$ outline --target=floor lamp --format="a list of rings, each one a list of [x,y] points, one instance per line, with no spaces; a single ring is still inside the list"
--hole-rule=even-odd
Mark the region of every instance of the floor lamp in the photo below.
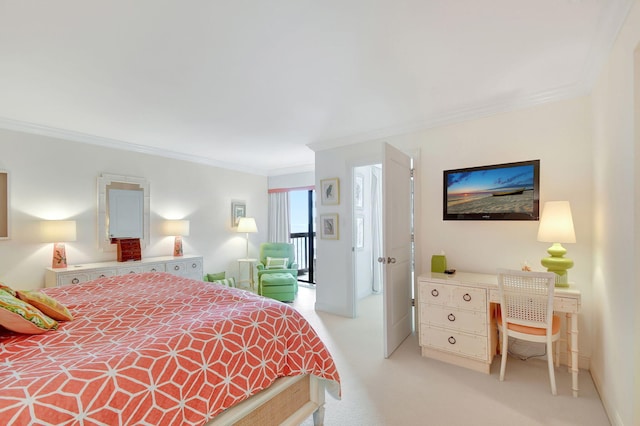
[[[238,223],[237,232],[241,232],[246,233],[246,254],[245,258],[248,259],[249,257],[249,233],[257,233],[258,231],[256,223],[254,218],[245,217],[240,218]]]

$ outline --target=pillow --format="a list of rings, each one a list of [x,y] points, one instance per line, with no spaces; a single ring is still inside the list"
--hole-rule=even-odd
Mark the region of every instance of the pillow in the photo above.
[[[265,269],[286,269],[288,265],[288,258],[277,258],[267,257],[267,261],[265,267]]]
[[[12,287],[7,286],[2,283],[0,283],[0,290],[2,290],[14,296],[16,296],[16,291],[11,288]]]
[[[225,279],[225,272],[220,272],[218,273],[206,274],[206,281],[212,282]]]
[[[224,285],[228,287],[230,287],[235,288],[236,286],[235,278],[231,277],[229,278],[211,281],[214,283]]]
[[[21,300],[28,303],[41,311],[48,316],[55,320],[62,321],[69,321],[73,320],[73,316],[67,308],[51,297],[39,291],[35,291],[17,290],[17,297]]]
[[[58,328],[58,322],[44,314],[36,308],[4,291],[0,291],[0,325],[11,331],[26,334],[39,334]]]

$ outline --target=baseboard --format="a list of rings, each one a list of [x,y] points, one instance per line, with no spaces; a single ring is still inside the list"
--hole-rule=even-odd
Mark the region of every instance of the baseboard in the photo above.
[[[602,390],[602,382],[598,376],[591,371],[589,371],[596,389],[598,393],[608,418],[612,426],[625,426],[617,411],[610,404],[606,395]]]

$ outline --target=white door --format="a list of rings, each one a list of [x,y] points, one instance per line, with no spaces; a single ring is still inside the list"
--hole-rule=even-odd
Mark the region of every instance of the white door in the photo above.
[[[412,319],[411,294],[412,283],[411,272],[411,161],[408,156],[389,145],[385,144],[383,163],[383,255],[377,260],[384,264],[383,284],[384,304],[383,316],[384,320],[384,351],[387,359],[411,332]]]

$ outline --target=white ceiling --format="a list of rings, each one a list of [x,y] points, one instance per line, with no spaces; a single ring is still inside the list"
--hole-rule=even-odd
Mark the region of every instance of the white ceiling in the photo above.
[[[0,0],[0,127],[51,135],[73,140],[163,155],[266,175],[280,174],[313,169],[313,149],[322,149],[405,132],[588,93],[633,0],[252,0],[112,1],[60,0],[56,1]]]

